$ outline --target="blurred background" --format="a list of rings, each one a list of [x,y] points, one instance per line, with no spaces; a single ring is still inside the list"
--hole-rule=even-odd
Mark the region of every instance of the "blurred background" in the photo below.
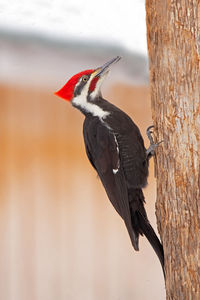
[[[151,117],[146,44],[145,3],[141,0],[112,1],[52,0],[7,1],[0,0],[0,164],[0,288],[0,300],[131,300],[164,299],[164,280],[159,262],[151,247],[144,237],[140,239],[140,252],[134,252],[124,224],[111,205],[100,182],[86,157],[82,135],[83,115],[69,104],[53,95],[71,76],[82,70],[98,67],[117,55],[121,55],[123,59],[113,67],[103,87],[104,97],[126,111],[139,126],[148,146],[145,131],[148,126],[152,124]],[[146,199],[146,207],[151,224],[156,230],[155,205],[155,183],[152,160],[150,167],[149,185],[144,191]]]

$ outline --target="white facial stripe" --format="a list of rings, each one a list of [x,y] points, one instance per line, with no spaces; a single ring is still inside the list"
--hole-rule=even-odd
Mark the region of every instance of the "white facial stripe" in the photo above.
[[[74,104],[82,108],[93,115],[93,116],[97,116],[101,119],[103,119],[110,114],[107,112],[100,108],[100,107],[93,103],[88,102],[87,99],[87,91],[83,93],[83,90],[81,94],[82,95],[77,96],[72,100]]]
[[[99,95],[101,86],[105,78],[109,71],[108,71],[103,75],[102,75],[97,82],[96,86],[94,90],[90,95],[91,98],[93,99],[97,96]]]
[[[75,86],[75,89],[79,87],[78,86],[81,84],[82,80],[82,76],[78,81]]]
[[[93,116],[97,116],[101,119],[102,119],[109,115],[109,114],[110,113],[105,111],[95,104],[91,103],[87,101],[87,97],[90,84],[95,75],[96,74],[92,74],[86,85],[84,86],[82,91],[81,94],[73,98],[72,102],[77,106],[82,108],[93,115]],[[97,86],[95,89],[96,90]],[[79,82],[78,83],[79,85]]]
[[[87,96],[90,84],[95,75],[96,74],[91,74],[91,75],[88,81],[84,86],[82,91],[81,94],[86,95],[87,98]],[[81,77],[76,85],[77,88],[81,83],[82,81],[82,77]],[[76,98],[75,96],[74,100]]]

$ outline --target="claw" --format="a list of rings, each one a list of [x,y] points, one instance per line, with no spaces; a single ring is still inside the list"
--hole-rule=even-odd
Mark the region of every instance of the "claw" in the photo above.
[[[153,126],[153,124],[152,126],[149,126],[146,131],[147,135],[148,138],[150,142],[150,146],[149,147],[146,151],[147,158],[149,159],[153,156],[155,155],[155,151],[156,149],[159,145],[159,144],[163,142],[163,140],[157,143],[154,142],[152,135],[153,131],[150,130],[155,127]]]
[[[152,135],[153,131],[150,130],[155,127],[153,126],[153,124],[152,126],[149,126],[146,131],[147,136],[150,141],[150,144],[154,144],[153,138]]]
[[[154,125],[152,125],[148,127],[146,131],[148,132],[151,128],[154,128]]]

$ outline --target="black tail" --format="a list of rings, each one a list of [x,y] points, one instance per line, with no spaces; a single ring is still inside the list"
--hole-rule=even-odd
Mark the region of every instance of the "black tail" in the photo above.
[[[150,224],[147,218],[143,216],[140,212],[136,212],[139,225],[142,232],[146,237],[150,243],[158,257],[160,261],[163,271],[163,272],[165,278],[164,261],[164,254],[163,247],[154,230]]]
[[[163,270],[164,276],[165,278],[164,263],[164,254],[163,247],[154,230],[150,224],[148,220],[146,212],[144,206],[144,202],[145,202],[143,193],[141,189],[131,189],[131,193],[129,193],[129,198],[131,210],[131,214],[132,226],[136,236],[139,236],[139,234],[143,235],[144,234],[150,243],[158,257],[160,261]]]

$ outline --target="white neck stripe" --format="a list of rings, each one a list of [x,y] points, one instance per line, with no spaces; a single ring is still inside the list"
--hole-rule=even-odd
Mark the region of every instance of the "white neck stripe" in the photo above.
[[[77,96],[73,99],[73,103],[76,106],[81,108],[89,113],[90,113],[94,116],[96,116],[100,118],[101,119],[103,119],[110,114],[109,112],[105,111],[97,105],[93,103],[87,101],[87,95],[86,97],[84,92],[84,94],[82,93],[81,95]]]
[[[81,108],[87,112],[93,114],[91,115],[99,117],[101,120],[103,119],[110,114],[109,112],[105,111],[97,105],[95,103],[89,102],[87,101],[87,97],[89,89],[90,84],[93,78],[93,76],[91,76],[87,83],[83,88],[80,95],[77,96],[72,99],[72,103],[76,106]],[[95,89],[94,92],[91,93],[93,100],[95,95],[96,97],[98,93],[99,93],[101,84],[103,80],[104,79],[99,79],[99,80]]]

